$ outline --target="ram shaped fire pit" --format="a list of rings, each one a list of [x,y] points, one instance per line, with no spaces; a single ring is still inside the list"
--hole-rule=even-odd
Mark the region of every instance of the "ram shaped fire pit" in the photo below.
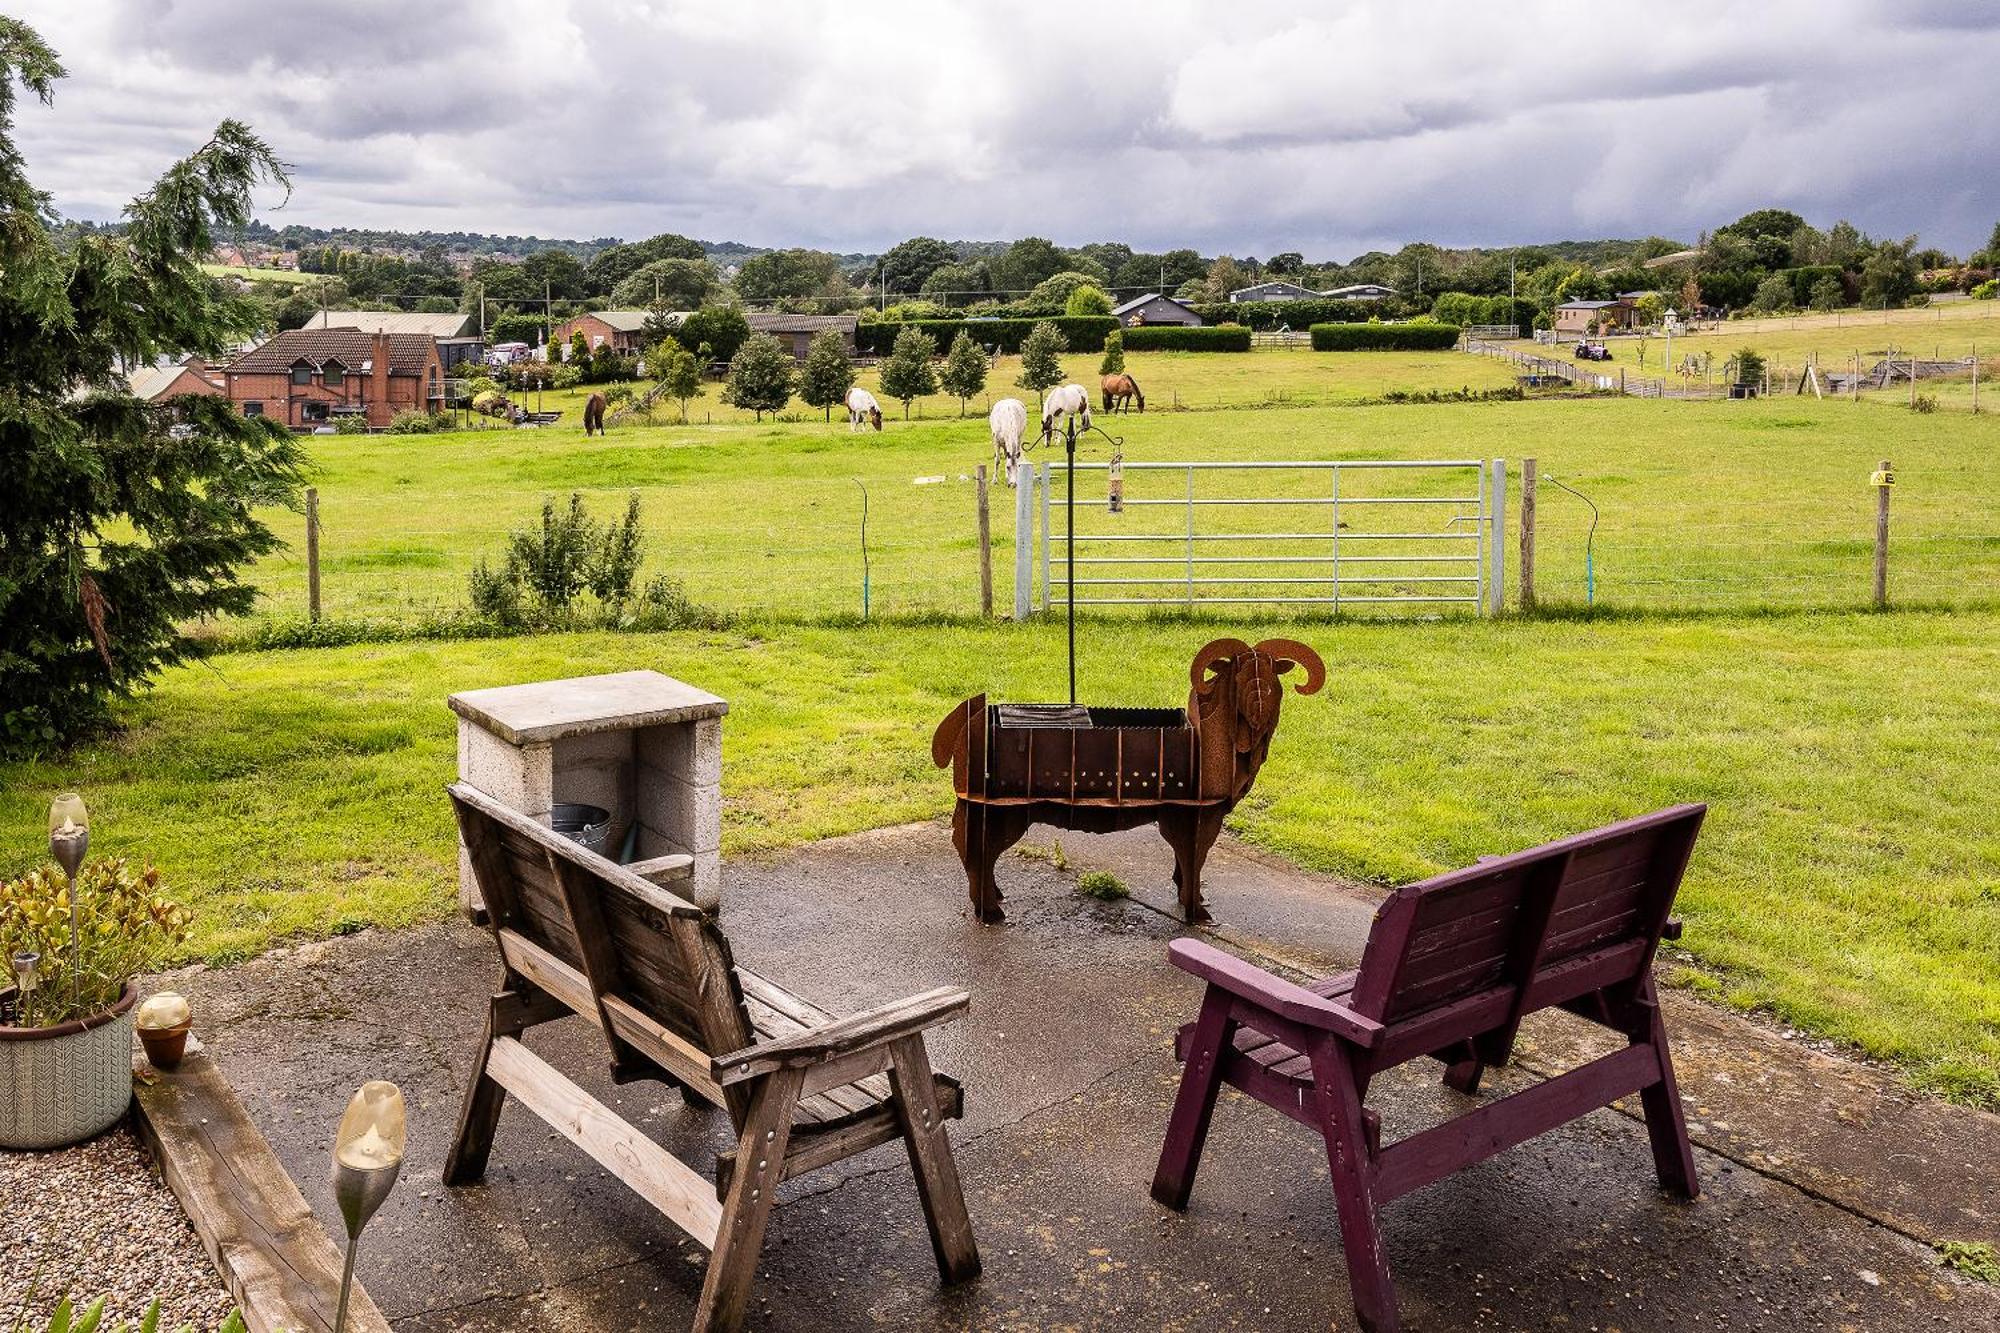
[[[951,767],[957,799],[952,830],[975,910],[982,922],[1004,920],[994,868],[998,858],[1036,822],[1086,832],[1115,832],[1155,822],[1172,850],[1182,916],[1190,924],[1209,920],[1200,888],[1201,869],[1228,813],[1247,795],[1265,758],[1278,721],[1284,675],[1298,665],[1306,671],[1297,693],[1314,694],[1323,684],[1325,668],[1315,651],[1295,641],[1270,638],[1253,647],[1237,639],[1218,639],[1198,650],[1190,669],[1192,688],[1186,709],[993,704],[982,694],[959,704],[935,731],[932,756],[939,767]]]

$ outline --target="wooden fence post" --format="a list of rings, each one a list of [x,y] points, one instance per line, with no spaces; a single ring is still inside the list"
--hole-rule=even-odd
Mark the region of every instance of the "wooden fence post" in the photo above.
[[[1537,459],[1530,457],[1524,459],[1522,465],[1521,527],[1520,544],[1520,607],[1523,612],[1532,612],[1535,608],[1535,549],[1537,502]]]
[[[993,590],[990,529],[988,474],[986,465],[980,464],[976,471],[977,517],[980,566],[981,600],[981,614],[989,618],[992,613]]]
[[[1888,556],[1890,509],[1890,493],[1893,480],[1891,460],[1881,461],[1879,472],[1874,480],[1878,491],[1874,575],[1874,603],[1877,609],[1887,609]]]
[[[321,618],[321,589],[319,545],[318,494],[316,487],[308,487],[305,493],[305,513],[308,577],[309,619],[316,622]]]

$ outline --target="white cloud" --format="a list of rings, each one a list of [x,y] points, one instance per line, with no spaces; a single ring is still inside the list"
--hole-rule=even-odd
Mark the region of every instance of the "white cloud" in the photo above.
[[[249,120],[297,170],[293,201],[269,220],[590,236],[678,230],[710,238],[872,249],[913,233],[991,238],[1030,234],[1255,253],[1288,248],[1328,257],[1409,239],[1498,244],[1570,236],[1692,234],[1766,203],[1963,249],[1980,242],[1999,210],[2000,146],[1977,130],[2000,45],[2000,12],[1971,0],[1738,4],[1692,0],[1637,20],[1548,0],[1300,8],[1295,4],[977,4],[631,3],[627,0],[328,0],[306,9],[242,0],[25,0],[14,7],[58,48],[70,70],[53,110],[22,106],[17,131],[36,178],[67,212],[104,218],[227,115]]]

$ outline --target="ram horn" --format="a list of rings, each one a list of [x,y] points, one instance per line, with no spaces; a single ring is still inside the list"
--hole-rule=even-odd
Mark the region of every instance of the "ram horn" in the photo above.
[[[1257,644],[1255,651],[1267,654],[1283,662],[1295,663],[1304,667],[1307,673],[1306,680],[1295,687],[1297,694],[1310,695],[1319,690],[1324,682],[1325,668],[1320,656],[1311,648],[1296,641],[1285,639],[1268,639]]]
[[[1198,688],[1205,683],[1205,674],[1214,663],[1250,651],[1249,645],[1239,639],[1225,638],[1212,641],[1197,651],[1191,665],[1190,672],[1191,683]]]

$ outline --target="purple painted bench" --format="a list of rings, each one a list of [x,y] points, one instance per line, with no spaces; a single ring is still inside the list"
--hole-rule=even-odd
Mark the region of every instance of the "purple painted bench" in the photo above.
[[[1198,1018],[1179,1032],[1175,1050],[1186,1063],[1152,1188],[1153,1198],[1175,1210],[1186,1208],[1217,1093],[1225,1082],[1320,1133],[1325,1140],[1357,1315],[1369,1333],[1392,1333],[1400,1324],[1376,1217],[1377,1207],[1633,1093],[1639,1094],[1661,1187],[1688,1200],[1698,1186],[1650,968],[1660,939],[1679,934],[1669,914],[1706,807],[1686,804],[1403,887],[1379,908],[1358,970],[1302,986],[1196,940],[1182,938],[1169,946],[1173,964],[1208,982]],[[1506,1063],[1523,1016],[1557,1006],[1625,1036],[1627,1046],[1569,1072],[1386,1146],[1364,1100],[1372,1075],[1424,1056],[1444,1062],[1446,1084],[1471,1095],[1486,1066]]]

